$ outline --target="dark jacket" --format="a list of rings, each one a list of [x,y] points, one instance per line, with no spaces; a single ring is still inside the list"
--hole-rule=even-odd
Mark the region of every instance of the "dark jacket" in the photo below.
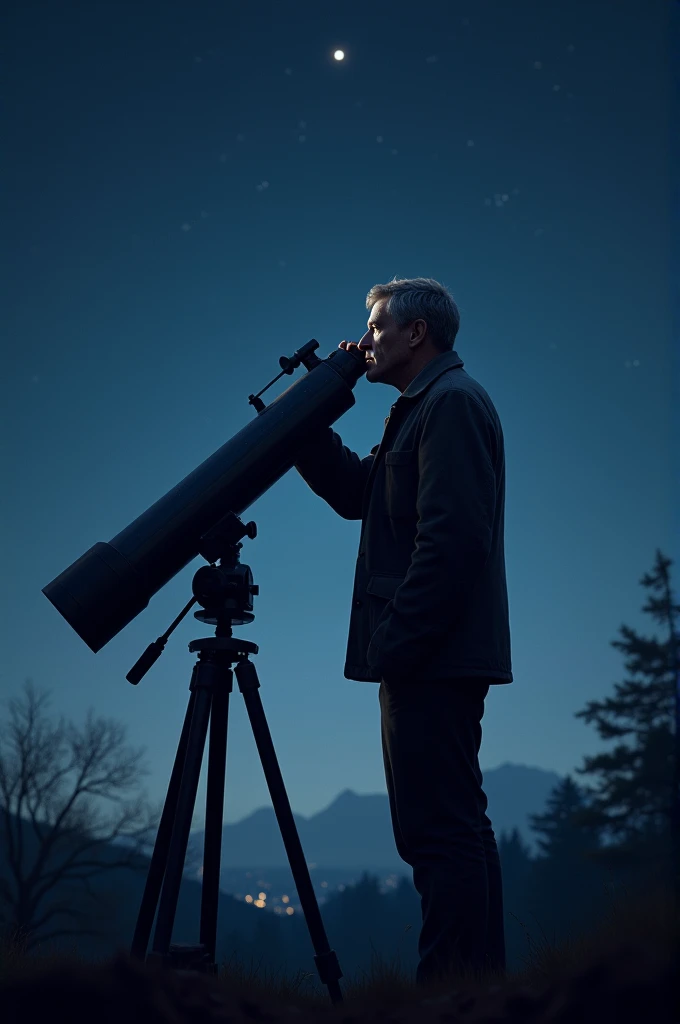
[[[509,617],[504,554],[505,463],[502,427],[492,402],[485,390],[463,370],[463,362],[454,350],[433,358],[398,398],[386,420],[383,440],[363,459],[343,445],[339,436],[330,427],[299,453],[295,466],[311,488],[345,519],[362,519],[344,672],[345,678],[378,682],[382,679],[476,677],[492,683],[512,683]]]

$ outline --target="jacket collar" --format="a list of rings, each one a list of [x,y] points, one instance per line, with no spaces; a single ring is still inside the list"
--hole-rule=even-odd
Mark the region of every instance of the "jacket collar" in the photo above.
[[[454,349],[440,354],[428,362],[407,387],[397,401],[403,398],[416,398],[440,376],[449,369],[463,367],[464,363]]]

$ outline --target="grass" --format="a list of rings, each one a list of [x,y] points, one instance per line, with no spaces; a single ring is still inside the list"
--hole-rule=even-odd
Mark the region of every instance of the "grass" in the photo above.
[[[443,1001],[454,993],[461,997],[469,996],[471,1005],[478,995],[498,993],[509,998],[513,992],[544,989],[573,977],[574,972],[584,971],[628,944],[660,964],[670,959],[672,945],[680,939],[674,896],[667,885],[658,885],[632,895],[625,889],[617,896],[605,885],[609,906],[597,926],[560,942],[550,942],[543,932],[541,942],[536,943],[525,924],[519,921],[526,934],[527,952],[520,970],[513,972],[493,972],[455,971],[424,988],[416,987],[411,969],[404,969],[399,952],[388,962],[373,949],[370,968],[359,972],[358,976],[340,978],[343,1003],[332,1008],[326,986],[321,984],[315,971],[299,970],[294,974],[263,968],[262,960],[246,964],[233,957],[220,966],[218,982],[224,994],[256,1004],[312,1010],[323,1009],[331,1013],[373,1011],[383,1012]],[[0,983],[20,975],[31,977],[64,961],[65,954],[40,950],[29,952],[15,944],[0,951]],[[71,953],[69,959],[89,968],[92,963]]]

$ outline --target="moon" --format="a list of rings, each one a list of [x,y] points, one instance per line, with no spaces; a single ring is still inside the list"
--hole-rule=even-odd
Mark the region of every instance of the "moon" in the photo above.
[[[339,49],[338,49],[334,52],[333,56],[336,61],[341,61],[343,60],[345,55],[343,50]]]

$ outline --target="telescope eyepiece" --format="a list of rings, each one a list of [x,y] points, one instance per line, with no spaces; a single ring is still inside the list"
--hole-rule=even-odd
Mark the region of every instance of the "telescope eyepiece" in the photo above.
[[[292,374],[294,370],[302,363],[309,371],[322,360],[312,354],[319,346],[318,340],[312,339],[294,353],[292,357],[280,356],[279,364],[286,374]]]

